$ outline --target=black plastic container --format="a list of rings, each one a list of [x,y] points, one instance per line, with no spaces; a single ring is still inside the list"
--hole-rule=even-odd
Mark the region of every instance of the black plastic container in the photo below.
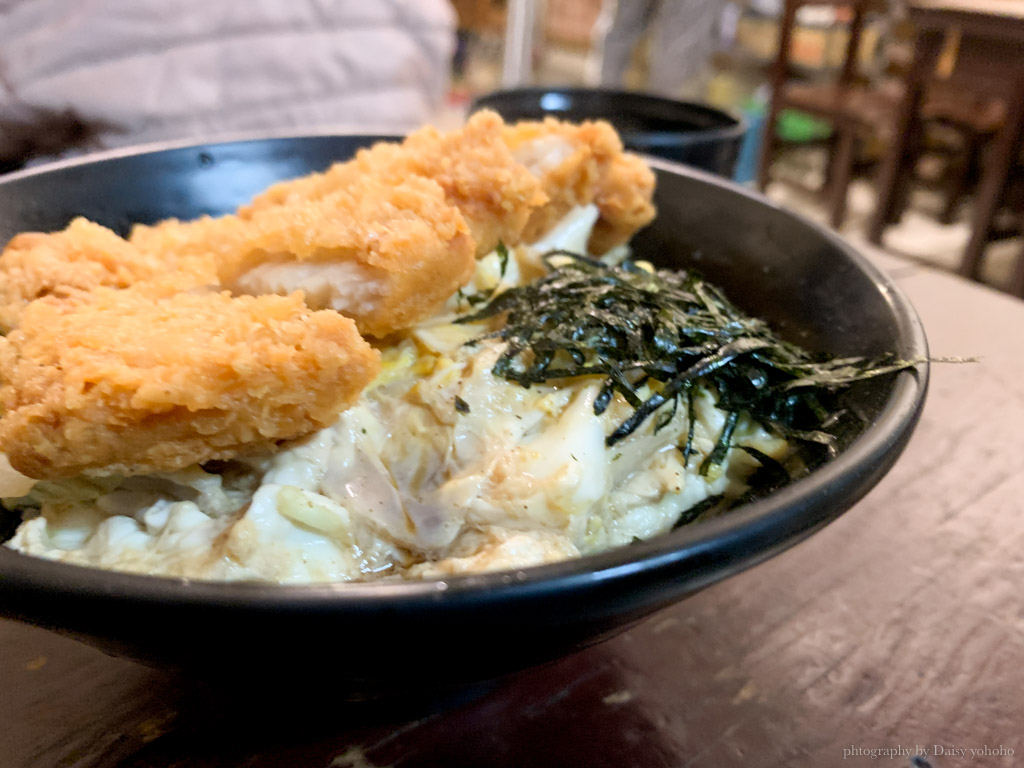
[[[618,130],[626,146],[634,151],[663,158],[729,178],[733,175],[747,126],[743,119],[703,104],[679,101],[642,93],[616,90],[580,88],[524,88],[493,92],[477,99],[472,106],[473,111],[486,108],[493,110],[507,120],[535,120],[550,116],[569,121],[600,119],[608,121]]]

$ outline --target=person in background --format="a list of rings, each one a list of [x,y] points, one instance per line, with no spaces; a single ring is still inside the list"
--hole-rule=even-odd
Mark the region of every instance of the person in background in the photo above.
[[[719,19],[728,0],[605,0],[594,28],[594,49],[587,68],[589,84],[621,88],[637,42],[646,32],[651,35],[647,91],[671,97],[702,98],[710,57],[716,47]]]
[[[467,63],[471,48],[480,30],[497,25],[503,26],[503,13],[496,8],[494,0],[451,0],[457,19],[457,43],[452,66],[454,77],[460,78],[465,76]]]
[[[442,105],[448,88],[455,35],[455,16],[447,0],[295,2],[288,0],[92,0],[0,0],[0,171],[13,169],[30,159],[122,145],[173,139],[204,139],[223,133],[304,131],[325,128],[367,128],[405,132],[431,120]]]

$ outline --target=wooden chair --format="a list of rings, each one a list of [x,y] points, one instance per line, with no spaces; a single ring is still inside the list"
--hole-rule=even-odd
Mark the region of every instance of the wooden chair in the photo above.
[[[877,0],[786,0],[780,26],[779,49],[772,71],[773,95],[766,122],[759,165],[758,184],[762,191],[766,188],[778,141],[775,128],[779,113],[786,108],[794,108],[827,120],[833,127],[824,189],[832,227],[839,228],[845,218],[847,193],[854,166],[858,141],[873,134],[891,135],[903,93],[900,82],[892,82],[872,87],[857,73],[857,61],[866,15],[869,11],[885,9]],[[921,112],[923,124],[943,124],[961,134],[961,142],[947,154],[951,156],[950,171],[947,175],[946,201],[940,219],[951,219],[974,174],[982,148],[1001,126],[1005,114],[1001,104],[937,81],[930,85]],[[851,14],[849,36],[841,68],[833,82],[791,82],[790,49],[798,9],[805,5],[824,5],[847,8]],[[922,136],[916,136],[910,141],[911,150],[892,183],[898,187],[894,206],[886,213],[889,221],[897,220],[905,206]]]
[[[923,124],[942,125],[955,129],[961,136],[960,146],[955,148],[951,160],[950,182],[943,211],[938,217],[940,222],[948,224],[953,220],[959,204],[978,180],[984,161],[986,148],[1007,123],[1007,92],[999,77],[988,71],[974,72],[971,62],[980,40],[953,32],[945,36],[943,55],[936,57],[947,61],[925,75],[926,82],[919,108],[919,119],[912,120],[907,128],[900,114],[901,106],[897,106],[893,123],[893,131],[908,135],[910,139],[900,156],[893,177],[879,179],[879,198],[889,201],[887,207],[873,216],[868,235],[872,242],[880,245],[883,228],[898,220],[904,207],[916,163],[922,147],[921,137]],[[903,74],[904,80],[912,78],[909,70]],[[904,81],[900,91],[905,94],[907,86]]]
[[[853,170],[857,138],[863,130],[886,118],[898,96],[867,88],[858,82],[856,64],[862,37],[865,15],[874,0],[786,0],[779,29],[778,49],[771,73],[772,97],[765,125],[758,171],[758,186],[763,192],[769,182],[771,165],[777,148],[776,122],[780,113],[784,108],[794,108],[824,119],[832,124],[833,133],[829,143],[829,159],[825,177],[825,184],[832,226],[839,227],[845,216],[847,190]],[[852,15],[843,62],[834,83],[790,83],[791,75],[790,57],[797,12],[804,5],[825,5],[850,9]]]
[[[985,147],[1005,122],[1006,114],[1005,103],[998,99],[988,98],[975,93],[965,98],[964,89],[942,80],[933,82],[922,108],[922,121],[932,125],[949,127],[959,134],[960,140],[956,145],[944,147],[947,160],[945,199],[937,220],[944,225],[953,223],[961,203],[978,181]],[[894,217],[898,219],[899,213],[905,206],[906,190]],[[912,175],[911,167],[904,173],[904,178]],[[910,157],[907,161],[914,162],[917,157]],[[920,141],[915,150],[920,150]]]

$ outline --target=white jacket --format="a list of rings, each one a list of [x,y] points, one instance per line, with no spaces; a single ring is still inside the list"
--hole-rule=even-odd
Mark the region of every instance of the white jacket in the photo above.
[[[217,134],[269,130],[285,132],[328,127],[388,128],[405,131],[429,120],[440,107],[447,87],[454,36],[454,16],[446,0],[0,0],[0,161],[24,153],[51,153],[86,139],[90,146],[103,147],[176,138],[204,139]]]

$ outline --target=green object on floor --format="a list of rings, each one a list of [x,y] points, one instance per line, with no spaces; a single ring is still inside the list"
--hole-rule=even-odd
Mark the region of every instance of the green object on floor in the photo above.
[[[832,128],[829,122],[817,118],[807,113],[792,109],[784,109],[779,114],[777,124],[777,134],[783,141],[804,143],[811,142],[827,138],[832,135]]]

